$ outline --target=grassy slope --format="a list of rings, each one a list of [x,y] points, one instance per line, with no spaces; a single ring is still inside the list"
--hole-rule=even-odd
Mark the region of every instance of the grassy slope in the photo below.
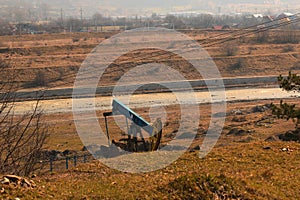
[[[251,114],[246,116],[247,122],[241,123],[231,123],[233,116],[228,116],[224,134],[234,127],[249,129],[256,131],[250,137],[250,142],[247,141],[248,136],[242,138],[238,137],[224,137],[213,151],[203,159],[199,159],[196,153],[188,153],[172,165],[162,170],[146,174],[130,174],[118,172],[110,169],[96,162],[83,165],[69,171],[48,173],[35,179],[38,187],[34,189],[5,188],[5,192],[0,194],[0,199],[20,197],[22,199],[155,199],[168,199],[168,192],[174,199],[182,199],[183,188],[176,185],[186,178],[190,180],[185,182],[187,188],[192,187],[191,193],[198,195],[197,191],[200,186],[198,180],[207,174],[218,178],[219,175],[224,175],[238,192],[250,199],[299,199],[300,171],[300,145],[296,143],[270,142],[263,142],[267,137],[293,128],[291,122],[276,121],[271,128],[267,123],[260,127],[254,123],[264,115]],[[9,62],[16,64],[21,63],[20,68],[24,68],[33,66],[44,70],[55,80],[60,74],[60,69],[64,69],[62,80],[51,82],[49,86],[57,86],[61,84],[71,85],[76,71],[84,57],[97,43],[97,38],[103,38],[102,34],[95,36],[77,34],[79,35],[55,35],[46,35],[40,40],[31,36],[18,38],[8,37],[0,38],[6,45],[20,48],[22,53],[28,48],[32,48],[27,55],[14,54],[7,58]],[[299,70],[299,67],[292,68],[299,60],[299,45],[291,45],[295,48],[290,52],[283,52],[285,45],[251,45],[243,44],[240,48],[240,52],[235,56],[225,56],[221,47],[207,49],[215,60],[223,75],[265,75],[282,73],[289,69]],[[52,136],[48,142],[48,148],[61,150],[72,149],[78,150],[83,147],[80,141],[76,136],[72,117],[58,115],[47,118],[68,119],[62,123],[57,121],[52,124],[53,129]],[[32,80],[37,70],[24,69],[21,81]],[[234,71],[228,70],[228,66],[234,64],[239,58],[243,58],[243,67]],[[242,109],[253,105],[248,103],[234,105],[234,107]],[[72,43],[72,38],[81,38],[81,45]],[[289,146],[294,152],[284,152],[280,150]],[[207,125],[206,118],[201,122],[204,129]],[[58,46],[62,44],[61,51],[49,46]],[[271,150],[264,150],[262,146],[270,146]],[[174,127],[167,127],[171,133]],[[3,54],[2,59],[7,55]],[[88,40],[84,41],[85,36]]]
[[[197,153],[188,153],[169,167],[155,172],[144,174],[131,174],[118,172],[108,168],[95,161],[94,163],[82,165],[75,169],[59,173],[55,173],[43,176],[36,179],[38,187],[31,190],[26,190],[14,189],[8,190],[8,194],[2,196],[18,197],[22,199],[132,199],[169,199],[181,199],[182,189],[173,183],[182,181],[182,177],[187,177],[192,180],[184,182],[186,187],[192,188],[191,194],[197,195],[197,190],[199,186],[194,180],[204,175],[210,175],[214,177],[222,175],[221,180],[229,179],[234,190],[245,198],[254,199],[299,199],[300,171],[300,144],[276,142],[272,143],[257,142],[250,144],[239,144],[226,147],[220,147],[215,149],[205,159],[200,159]],[[294,152],[282,152],[281,148],[288,146]],[[268,145],[272,148],[266,151],[262,147]],[[208,180],[206,184],[213,183]],[[225,194],[230,192],[225,190]]]
[[[257,102],[228,103],[228,114],[234,109],[240,109],[247,114],[240,116],[246,118],[247,122],[233,122],[232,119],[237,116],[228,115],[223,134],[215,148],[206,158],[200,159],[197,152],[187,153],[171,165],[164,169],[146,174],[134,174],[124,173],[111,169],[96,161],[88,164],[82,164],[68,171],[57,171],[53,173],[46,173],[35,179],[38,187],[34,189],[22,189],[18,188],[8,189],[6,194],[1,194],[3,199],[8,196],[12,198],[19,197],[23,199],[170,199],[198,199],[203,197],[203,191],[207,191],[207,197],[218,191],[225,195],[235,194],[243,199],[299,199],[300,171],[300,144],[293,142],[263,142],[267,137],[278,134],[293,128],[293,123],[280,120],[276,120],[260,124],[255,123],[265,116],[269,116],[269,111],[262,113],[253,113],[249,112]],[[74,136],[73,129],[65,126],[73,127],[71,123],[65,123],[57,124],[48,142],[48,148],[63,150],[72,148],[80,150],[80,139]],[[254,131],[250,135],[242,136],[225,136],[231,128],[241,128]],[[208,106],[202,105],[202,111],[203,117],[200,124],[205,127],[207,122]],[[172,132],[172,124],[165,129]],[[262,101],[258,103],[262,105],[270,101]],[[64,137],[58,137],[64,129]],[[281,150],[287,148],[293,151],[287,152]],[[67,114],[64,119],[72,119]],[[58,116],[52,116],[55,121]],[[141,108],[138,113],[143,113]],[[267,145],[270,149],[264,149]],[[50,121],[51,116],[47,116]],[[226,188],[222,187],[225,183]]]
[[[13,65],[19,75],[18,80],[21,88],[29,87],[38,72],[42,71],[47,79],[47,87],[68,87],[72,86],[79,68],[81,64],[89,53],[101,42],[114,33],[76,33],[68,34],[39,35],[38,37],[34,35],[12,36],[6,36],[0,37],[0,47],[10,47],[8,51],[0,54],[0,58]],[[281,73],[285,73],[288,69],[299,73],[299,44],[277,44],[272,41],[265,43],[257,43],[256,36],[252,36],[239,40],[221,45],[217,45],[205,48],[213,59],[224,77],[233,76],[277,75]],[[170,56],[160,56],[154,58],[160,60],[168,59],[164,63],[175,68],[180,70],[188,79],[195,79],[199,78],[185,61],[175,62],[173,57],[170,61]],[[134,65],[130,64],[111,66],[109,70],[109,74],[104,75],[103,84],[112,84],[116,78],[121,76],[125,69],[132,67]],[[204,41],[211,40],[209,37],[213,38],[220,33],[211,31],[200,30],[196,32],[190,32],[186,33],[196,40],[207,39]],[[130,54],[122,56],[119,60],[128,58],[137,62],[145,62],[139,58],[150,55],[139,52],[135,55]],[[239,47],[233,55],[227,56],[228,47]],[[278,31],[270,34],[269,39],[273,40]],[[235,63],[240,63],[240,66],[236,67]],[[78,39],[78,42],[73,42],[73,39]],[[121,66],[122,70],[119,70]]]

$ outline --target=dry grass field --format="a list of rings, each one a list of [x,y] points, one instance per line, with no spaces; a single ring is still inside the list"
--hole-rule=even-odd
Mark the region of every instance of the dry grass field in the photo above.
[[[171,165],[163,169],[154,172],[139,174],[124,173],[111,169],[95,160],[88,163],[82,163],[67,170],[61,170],[49,172],[49,165],[45,166],[44,170],[32,179],[37,186],[33,188],[14,186],[0,185],[0,199],[146,199],[300,199],[300,144],[296,142],[283,142],[278,139],[278,135],[294,129],[294,123],[290,121],[280,120],[273,116],[268,105],[272,102],[278,104],[279,100],[262,100],[258,101],[228,102],[226,113],[226,122],[219,140],[213,151],[204,158],[200,159],[198,150],[187,152]],[[11,65],[4,70],[16,70],[18,75],[17,83],[20,89],[26,89],[66,87],[72,87],[75,79],[76,74],[87,54],[102,41],[116,33],[79,33],[70,34],[11,36],[0,37],[1,50],[0,59]],[[300,73],[300,44],[257,43],[257,36],[253,35],[224,45],[205,48],[215,61],[223,77],[248,76],[264,76],[286,74],[290,70]],[[63,151],[67,150],[82,151],[83,145],[76,131],[72,113],[61,113],[45,114],[44,121],[49,127],[50,134],[44,149]],[[178,118],[179,114],[177,106],[166,106],[167,114],[167,122],[164,127],[162,143],[167,144],[178,129]],[[211,104],[200,104],[201,117],[197,131],[197,136],[193,143],[192,148],[201,145],[211,119]],[[134,52],[124,57],[136,58],[129,63],[119,66],[117,62],[111,66],[114,73],[108,74],[101,84],[111,85],[116,77],[120,77],[123,72],[113,67],[129,68],[137,63],[141,62]],[[188,70],[188,65],[184,62],[173,62],[172,59],[160,57],[159,60],[183,71],[190,80],[200,78]],[[212,38],[221,33],[206,30],[204,31],[191,31],[186,34],[200,42],[207,38]],[[122,139],[122,132],[112,121],[108,120],[113,139]],[[43,73],[47,80],[45,85],[37,85],[33,83],[38,73]],[[140,108],[134,110],[149,121],[148,108]],[[97,113],[101,127],[104,127],[103,110]],[[285,100],[300,106],[299,98]],[[276,37],[275,32],[269,32],[270,42]]]
[[[72,34],[39,35],[5,36],[0,38],[1,51],[0,58],[8,64],[15,70],[18,77],[16,81],[21,89],[30,89],[36,87],[72,87],[78,70],[88,54],[102,41],[117,33],[76,33]],[[299,60],[300,44],[277,44],[276,40],[278,36],[277,30],[267,34],[266,36],[262,36],[255,34],[230,42],[214,45],[210,45],[204,48],[214,60],[220,71],[223,77],[248,76],[267,76],[271,75],[286,74],[290,69],[298,73],[300,68]],[[148,55],[155,55],[159,50],[150,50],[142,52],[133,52],[123,56],[117,60],[111,65],[110,69],[101,82],[102,85],[108,85],[112,84],[128,69],[138,63],[143,63],[146,61],[138,59]],[[163,55],[159,54],[151,59],[168,65],[177,69],[184,74],[187,79],[197,79],[201,78],[191,71],[188,63],[175,56]],[[228,37],[232,31],[227,33],[204,30],[184,32],[193,39],[202,43],[208,44],[213,44],[220,34],[224,34]],[[45,83],[40,85],[34,81],[37,76],[42,74],[46,79]],[[299,37],[300,32],[295,32],[294,37]],[[130,59],[130,62],[121,63],[122,61]]]
[[[220,198],[239,199],[295,199],[300,198],[298,190],[300,182],[299,169],[300,144],[295,142],[283,142],[278,139],[278,135],[294,128],[293,122],[274,118],[269,109],[263,110],[257,110],[272,101],[265,101],[255,102],[237,102],[228,104],[226,122],[221,136],[213,151],[204,158],[200,160],[198,151],[191,151],[186,153],[178,160],[166,168],[150,173],[134,174],[119,172],[108,167],[95,160],[85,164],[81,163],[75,167],[71,167],[67,170],[62,169],[49,172],[49,165],[45,166],[45,170],[32,180],[38,185],[34,189],[10,186],[3,186],[5,192],[1,194],[4,199],[17,197],[21,199],[200,199],[216,199]],[[81,151],[83,146],[76,132],[71,112],[62,115],[58,114],[45,115],[46,120],[51,126],[51,133],[45,148],[63,151],[70,150]],[[201,117],[197,138],[193,143],[192,148],[201,144],[210,119],[210,104],[200,105]],[[176,119],[178,115],[176,107],[170,105],[167,109],[170,122],[164,127],[163,144],[170,140],[169,135],[177,129]],[[110,119],[109,124],[113,139],[121,138],[121,132]],[[100,124],[104,127],[104,120],[100,112],[99,117]],[[139,113],[144,113],[147,107],[135,110]],[[288,102],[299,104],[299,100],[288,100]],[[142,114],[144,118],[148,116]]]

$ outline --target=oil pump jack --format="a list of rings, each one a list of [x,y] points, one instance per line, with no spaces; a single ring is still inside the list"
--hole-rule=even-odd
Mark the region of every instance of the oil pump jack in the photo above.
[[[132,152],[155,151],[159,148],[162,136],[162,123],[160,118],[156,119],[156,121],[151,125],[144,119],[132,110],[119,101],[113,98],[112,107],[112,112],[107,112],[103,114],[105,121],[107,138],[110,142],[110,136],[108,124],[108,116],[122,115],[125,117],[128,133],[128,137],[121,139],[117,142],[113,139],[111,143],[127,151]],[[150,135],[149,140],[146,140],[143,136],[142,129]],[[129,126],[128,120],[131,121],[131,125]]]

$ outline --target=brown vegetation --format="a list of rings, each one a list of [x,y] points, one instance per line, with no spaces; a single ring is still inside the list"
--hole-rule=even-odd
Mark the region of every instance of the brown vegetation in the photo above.
[[[1,59],[6,62],[13,62],[16,72],[20,75],[16,81],[21,86],[31,85],[37,73],[43,73],[48,80],[46,86],[51,87],[72,87],[76,76],[77,71],[86,57],[99,43],[114,33],[74,33],[72,34],[47,34],[36,36],[32,35],[14,36],[4,36],[0,37],[0,43],[9,47],[8,51],[0,54]],[[289,31],[281,33],[277,31],[269,31],[268,34],[263,36],[268,41],[257,42],[257,37],[263,37],[254,35],[236,41],[208,47],[205,48],[213,59],[224,77],[241,76],[265,76],[282,74],[289,70],[299,70],[294,67],[299,60],[299,50],[300,46],[294,40],[299,31]],[[105,75],[101,83],[107,85],[112,84],[122,75],[123,71],[117,69],[129,69],[135,66],[134,62],[139,63],[145,63],[145,59],[139,59],[153,54],[160,53],[156,50],[128,54],[123,56],[110,66],[109,74]],[[166,64],[180,70],[188,79],[196,79],[201,77],[195,75],[194,71],[186,70],[191,68],[188,63],[179,60],[175,63],[173,59],[181,59],[167,55],[155,57],[151,60],[159,59],[161,63]],[[204,30],[202,31],[190,31],[186,33],[199,42],[214,42],[214,36],[221,33]],[[243,59],[243,67],[236,70],[230,70],[230,66],[238,62]],[[62,71],[64,72],[63,78],[59,77]],[[131,62],[125,62],[123,61],[131,58]],[[77,42],[72,42],[75,38]]]
[[[16,115],[14,112],[14,104],[16,100],[14,82],[16,75],[11,71],[6,71],[2,67],[2,75],[5,74],[5,79],[1,79],[0,92],[0,163],[0,173],[11,173],[19,175],[28,175],[34,171],[35,171],[38,164],[38,155],[44,144],[47,134],[44,123],[42,125],[42,112],[39,108],[38,100],[32,109],[32,111],[21,115]]]
[[[299,164],[300,146],[298,142],[280,142],[280,135],[294,129],[294,122],[278,119],[273,115],[269,105],[273,101],[260,101],[258,102],[237,102],[228,104],[226,122],[220,139],[214,150],[206,157],[202,159],[198,158],[197,146],[201,145],[209,125],[211,109],[209,104],[200,105],[201,118],[197,130],[197,136],[189,152],[171,165],[155,172],[140,174],[121,173],[107,167],[96,161],[86,164],[81,164],[68,170],[49,172],[49,166],[45,167],[41,174],[34,181],[38,184],[36,189],[27,189],[0,184],[0,198],[43,199],[170,199],[198,198],[249,199],[295,199],[300,198],[298,190],[300,183]],[[105,34],[80,33],[67,35],[63,34],[19,37],[13,36],[0,38],[1,42],[9,46],[9,52],[1,53],[1,58],[8,62],[15,63],[15,69],[20,76],[13,79],[20,87],[35,80],[36,75],[40,72],[48,79],[45,85],[41,79],[34,87],[46,86],[51,87],[72,86],[78,69],[88,53],[102,40],[111,35]],[[33,169],[31,165],[25,166],[23,162],[36,163],[35,156],[42,146],[35,141],[44,142],[45,136],[42,127],[43,123],[51,124],[52,131],[46,144],[47,150],[64,151],[68,150],[78,152],[82,150],[83,146],[76,132],[72,114],[68,113],[59,113],[44,115],[44,120],[40,124],[41,116],[37,106],[34,114],[7,118],[6,122],[13,123],[20,119],[25,120],[8,129],[3,129],[5,134],[14,133],[13,137],[5,137],[0,138],[20,138],[33,144],[34,150],[23,146],[18,149],[3,145],[0,139],[0,148],[7,148],[1,152],[10,152],[6,163],[0,166],[19,166],[16,171],[9,168],[1,169],[1,173],[17,173],[26,175]],[[277,75],[281,73],[285,74],[288,69],[292,68],[299,73],[299,45],[292,42],[285,44],[278,44],[275,40],[274,32],[268,32],[268,40],[264,39],[258,44],[256,35],[238,41],[239,51],[229,56],[224,54],[224,48],[212,47],[205,48],[214,59],[223,76]],[[111,84],[125,71],[117,70],[121,62],[132,57],[131,63],[126,63],[121,66],[125,70],[145,61],[136,56],[144,55],[137,52],[132,52],[118,60],[112,65],[103,80],[102,84]],[[162,142],[164,144],[170,141],[178,129],[178,113],[175,106],[167,106],[168,120],[164,128]],[[182,61],[174,62],[179,57],[173,56],[170,60],[165,57],[160,57],[162,63],[167,63],[182,71],[188,79],[198,78],[188,67],[187,63]],[[121,139],[123,132],[112,122],[108,122],[112,132],[112,139]],[[203,32],[192,31],[188,33],[198,40],[205,38]],[[134,110],[147,120],[147,109],[142,108]],[[100,124],[104,128],[102,111],[97,113]],[[299,100],[288,99],[287,102],[299,105]],[[158,50],[150,50],[144,53],[156,54]],[[72,38],[81,38],[78,42],[73,42]],[[12,164],[19,155],[18,163]],[[206,31],[206,34],[220,34]],[[6,104],[9,108],[14,104]],[[6,69],[12,69],[10,64]],[[41,135],[35,135],[38,131]]]

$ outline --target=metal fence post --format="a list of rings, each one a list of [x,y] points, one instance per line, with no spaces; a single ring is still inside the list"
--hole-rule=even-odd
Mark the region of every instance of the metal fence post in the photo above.
[[[69,163],[69,158],[67,156],[66,161],[66,167],[67,171],[69,169],[69,165],[68,161]]]
[[[77,162],[77,156],[74,156],[73,160],[74,158],[74,165],[76,168]]]
[[[53,172],[53,161],[54,160],[50,159],[50,172]]]

